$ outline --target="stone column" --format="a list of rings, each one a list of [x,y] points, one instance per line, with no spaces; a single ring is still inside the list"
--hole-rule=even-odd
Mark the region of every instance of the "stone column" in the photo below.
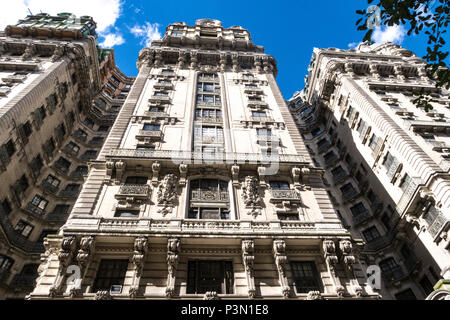
[[[363,290],[358,281],[354,272],[353,265],[355,264],[356,260],[355,256],[352,253],[353,249],[352,244],[350,240],[342,240],[339,242],[339,246],[341,253],[342,261],[344,265],[346,272],[351,284],[354,291],[357,297],[362,297],[363,293]]]
[[[254,277],[254,258],[255,260],[254,251],[254,240],[242,240],[242,257],[245,270],[246,274],[248,289],[248,297],[252,299],[256,297],[256,291]]]
[[[290,288],[288,282],[286,273],[286,269],[288,261],[286,253],[286,245],[284,240],[273,240],[273,250],[274,258],[278,273],[281,289],[282,294],[285,299],[290,297]]]

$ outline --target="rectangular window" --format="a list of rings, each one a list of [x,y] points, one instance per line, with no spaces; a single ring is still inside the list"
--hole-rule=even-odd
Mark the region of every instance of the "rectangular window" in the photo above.
[[[290,188],[290,186],[288,182],[282,181],[272,181],[268,184],[270,184],[270,188],[273,190],[289,190]]]
[[[432,284],[428,278],[428,277],[424,275],[422,279],[419,282],[419,283],[426,295],[428,295],[432,292],[434,291],[433,285]]]
[[[362,232],[364,237],[368,243],[369,243],[379,238],[380,236],[380,235],[376,227],[374,226],[371,227],[367,229]]]
[[[319,276],[314,262],[308,261],[303,262],[297,261],[299,262],[291,262],[291,268],[295,286],[298,293],[307,293],[310,291],[321,291],[321,289],[318,280]]]
[[[147,184],[148,177],[144,176],[130,176],[126,178],[125,184],[130,184],[143,185]]]
[[[20,220],[16,225],[14,229],[17,232],[26,238],[28,238],[33,230],[34,227],[26,222],[22,220]]]
[[[6,215],[10,213],[12,210],[12,208],[8,200],[8,199],[5,198],[1,203],[0,205],[3,210],[3,211]]]
[[[232,294],[233,292],[234,279],[232,261],[188,261],[187,284],[186,294],[203,294],[207,292],[216,292],[219,294]]]
[[[24,134],[25,132],[26,137],[29,137],[31,135],[32,131],[32,129],[29,121],[27,121],[23,126]]]
[[[121,293],[125,277],[126,272],[128,267],[128,259],[118,259],[116,260],[108,259],[106,260],[101,260],[97,273],[93,288],[93,292],[102,291],[109,291],[112,293]]]
[[[156,124],[152,124],[146,123],[145,125],[144,123],[143,130],[155,131],[160,130],[160,125]]]
[[[44,198],[38,195],[34,195],[36,196],[33,198],[31,203],[35,206],[43,210],[45,209],[48,203],[48,201]]]
[[[60,204],[56,205],[52,213],[53,214],[59,214],[64,215],[68,213],[69,211],[70,205],[65,205]]]
[[[411,180],[411,177],[406,173],[400,183],[399,187],[404,191],[408,186]]]
[[[390,170],[388,169],[390,168],[394,161],[394,157],[389,153],[387,153],[387,154],[383,163],[383,164],[386,168],[386,169]]]

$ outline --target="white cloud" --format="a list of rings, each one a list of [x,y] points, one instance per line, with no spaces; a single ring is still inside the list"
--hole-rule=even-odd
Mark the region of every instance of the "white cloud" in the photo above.
[[[151,46],[151,41],[161,39],[161,34],[159,30],[159,26],[161,26],[157,23],[152,23],[154,24],[147,22],[145,24],[141,25],[136,25],[132,28],[130,28],[130,31],[135,37],[142,38],[141,43],[143,45],[147,46],[147,47]]]
[[[349,43],[348,46],[349,49],[354,49],[361,43],[359,42],[351,42],[353,43]]]
[[[78,16],[87,15],[92,16],[97,24],[96,30],[100,37],[105,38],[103,43],[113,43],[114,38],[116,43],[122,41],[120,44],[125,40],[119,35],[111,35],[110,29],[113,28],[121,12],[121,7],[123,4],[123,0],[77,0],[73,1],[51,0],[10,0],[7,5],[0,11],[0,29],[2,30],[9,24],[15,24],[18,20],[26,17],[29,13],[28,8],[34,14],[42,12],[48,13],[53,15],[62,12],[69,12]]]
[[[103,36],[104,37],[104,41],[99,44],[102,47],[110,48],[114,46],[120,45],[124,43],[125,43],[125,41],[121,34],[117,34],[111,33]]]
[[[382,28],[377,27],[374,31],[372,37],[373,41],[377,43],[393,42],[399,44],[401,44],[403,40],[407,33],[406,29],[401,25],[395,25],[391,26],[388,26],[382,29]]]

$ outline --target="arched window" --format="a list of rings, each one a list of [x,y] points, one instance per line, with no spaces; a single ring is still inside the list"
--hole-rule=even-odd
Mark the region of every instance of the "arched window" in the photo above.
[[[190,182],[190,206],[188,216],[189,219],[230,219],[229,208],[229,201],[228,182],[220,179],[197,179]]]

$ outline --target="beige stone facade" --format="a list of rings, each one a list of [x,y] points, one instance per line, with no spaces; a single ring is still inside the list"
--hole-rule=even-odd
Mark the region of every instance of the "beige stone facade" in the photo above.
[[[449,173],[450,147],[449,127],[450,112],[449,92],[435,87],[434,82],[427,74],[424,62],[410,51],[391,43],[371,46],[361,45],[355,50],[314,49],[305,88],[289,101],[290,109],[301,132],[314,163],[325,170],[324,177],[327,191],[344,225],[355,238],[362,238],[366,243],[361,255],[364,268],[375,264],[381,267],[382,285],[380,292],[384,299],[424,299],[433,289],[433,285],[439,280],[441,271],[445,271],[450,263],[448,231],[450,226],[450,177]],[[433,110],[418,109],[413,102],[416,97],[413,93],[422,90],[432,99]]]
[[[322,171],[315,167],[275,80],[277,62],[259,46],[253,45],[249,32],[241,27],[224,28],[219,21],[204,19],[191,26],[181,23],[169,24],[165,36],[140,52],[138,63],[139,73],[98,157],[90,163],[89,174],[69,218],[58,234],[46,237],[38,281],[29,299],[157,299],[178,298],[205,299],[254,298],[294,299],[375,299],[379,296],[368,286],[357,255],[362,243],[353,239],[343,227],[322,182]]]

